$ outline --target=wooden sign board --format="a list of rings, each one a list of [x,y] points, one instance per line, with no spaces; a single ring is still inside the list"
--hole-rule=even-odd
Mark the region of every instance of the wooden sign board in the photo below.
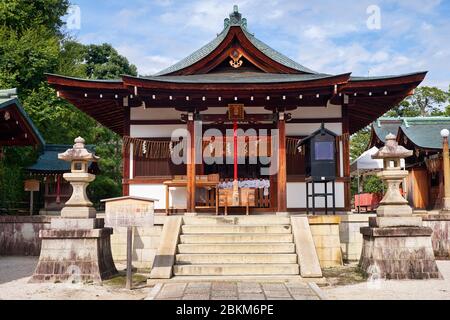
[[[105,204],[105,226],[114,228],[117,227],[148,227],[154,225],[154,202],[158,200],[153,199],[136,197],[120,197],[122,198],[117,198],[102,200]]]
[[[244,120],[245,116],[244,111],[244,104],[229,104],[228,107],[229,108],[228,115],[230,120],[235,120],[237,121]]]
[[[28,179],[30,180],[25,180],[24,185],[24,190],[30,192],[35,192],[39,191],[40,187],[40,181],[38,180],[32,179]]]

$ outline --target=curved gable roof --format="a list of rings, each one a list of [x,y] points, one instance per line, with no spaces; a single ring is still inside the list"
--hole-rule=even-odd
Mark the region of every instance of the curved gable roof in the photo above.
[[[190,55],[171,66],[153,75],[156,76],[169,75],[175,72],[177,72],[191,66],[205,58],[216,50],[227,37],[230,31],[231,27],[239,27],[245,36],[255,48],[265,55],[268,58],[284,66],[297,71],[300,73],[306,73],[315,74],[316,72],[296,62],[272,48],[257,38],[251,33],[247,31],[247,22],[237,10],[237,6],[234,7],[234,12],[230,14],[230,18],[225,19],[225,28],[218,34],[216,38]]]

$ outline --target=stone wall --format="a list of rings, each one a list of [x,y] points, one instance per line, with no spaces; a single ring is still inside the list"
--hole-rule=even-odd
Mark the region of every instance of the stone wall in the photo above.
[[[340,242],[339,226],[340,222],[340,216],[309,216],[308,218],[314,242],[321,267],[324,268],[338,266],[343,264]]]
[[[446,260],[450,259],[450,214],[428,214],[422,216],[423,220],[423,225],[431,228],[433,231],[431,238],[433,250],[435,255],[436,259]]]
[[[50,225],[50,217],[40,216],[0,216],[0,255],[19,256],[39,256],[41,248],[41,241],[39,237],[39,230],[44,229],[49,229]]]
[[[359,261],[361,254],[363,242],[363,237],[360,231],[360,227],[367,227],[368,223],[369,217],[374,217],[377,215],[374,213],[372,214],[347,214],[341,215],[341,222],[339,228],[340,237],[343,260],[347,262]]]
[[[162,230],[162,225],[156,225],[152,227],[135,227],[133,234],[133,266],[142,270],[147,270],[151,269],[160,241],[160,237]],[[111,247],[113,258],[115,263],[126,263],[126,252],[127,228],[114,228],[114,232],[111,236]]]

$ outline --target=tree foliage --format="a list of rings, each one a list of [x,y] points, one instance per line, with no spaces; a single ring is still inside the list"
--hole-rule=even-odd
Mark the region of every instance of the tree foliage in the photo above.
[[[386,113],[386,116],[397,117],[436,116],[445,115],[445,108],[449,98],[450,90],[449,86],[449,91],[445,91],[436,87],[421,86],[417,88],[414,93],[414,94],[408,97],[397,106]]]
[[[66,14],[69,4],[69,0],[0,0],[0,26],[4,26],[8,28],[13,29],[20,33],[34,28],[38,26],[48,30],[54,34],[61,34],[60,29],[63,25],[62,17]]]
[[[113,79],[125,74],[136,75],[137,71],[135,66],[131,64],[109,44],[93,45],[83,45],[62,32],[63,18],[69,6],[68,0],[36,0],[32,1],[14,0],[0,0],[0,88],[18,88],[20,101],[47,143],[54,144],[73,144],[73,140],[78,136],[83,136],[89,144],[96,144],[96,152],[101,158],[99,165],[101,172],[88,191],[96,203],[103,197],[113,197],[121,194],[121,137],[104,127],[63,99],[57,98],[56,93],[46,82],[45,73],[53,73],[82,78]],[[34,163],[39,153],[31,148],[5,148],[5,158],[0,161],[0,207],[5,207],[14,202],[18,203],[24,200],[23,183],[26,167]]]

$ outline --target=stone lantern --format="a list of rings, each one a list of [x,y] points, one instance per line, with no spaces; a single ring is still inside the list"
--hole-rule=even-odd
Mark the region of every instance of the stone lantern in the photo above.
[[[113,229],[104,227],[104,219],[96,218],[96,211],[86,193],[87,186],[95,179],[95,175],[88,173],[89,162],[96,161],[100,159],[85,148],[85,140],[79,136],[75,141],[74,147],[57,156],[60,160],[71,161],[71,171],[63,176],[73,186],[73,192],[71,197],[66,203],[61,212],[61,217],[51,218],[50,229],[40,230],[39,234],[42,241],[42,246],[38,264],[30,282],[84,282],[88,281],[99,282],[109,278],[117,273],[112,257],[110,239]]]
[[[401,195],[400,189],[400,185],[408,175],[408,171],[401,169],[401,160],[413,155],[413,151],[398,145],[396,138],[393,134],[386,135],[386,144],[379,151],[372,155],[372,159],[382,159],[384,170],[378,173],[378,177],[387,183],[387,190],[377,210],[377,217],[412,217],[412,208],[408,205],[408,201]],[[394,221],[391,219],[385,219],[378,219],[378,221]]]
[[[402,170],[400,164],[402,159],[411,156],[413,152],[397,144],[396,137],[390,133],[386,138],[385,146],[371,157],[375,159],[383,159],[384,169],[377,175],[387,183],[387,190],[377,210],[377,216],[369,218],[369,226],[360,228],[363,236],[363,246],[359,266],[370,278],[385,279],[419,279],[442,278],[436,264],[431,241],[432,228],[423,226],[421,217],[413,215],[412,210],[407,201],[401,194],[399,187],[403,180],[408,174],[407,170]]]
[[[95,175],[88,173],[89,162],[95,162],[99,160],[99,157],[88,151],[85,147],[85,141],[82,137],[75,138],[75,143],[72,149],[69,149],[58,155],[58,159],[71,162],[71,172],[63,175],[64,179],[70,183],[73,189],[72,197],[66,202],[64,207],[61,212],[61,216],[65,218],[96,218],[96,211],[92,203],[87,197],[86,190],[90,182],[95,181]]]

